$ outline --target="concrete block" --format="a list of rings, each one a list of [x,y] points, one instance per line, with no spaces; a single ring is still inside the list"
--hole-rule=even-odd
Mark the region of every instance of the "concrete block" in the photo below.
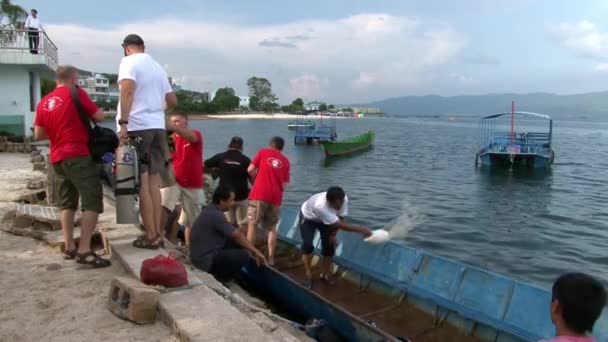
[[[24,213],[16,212],[15,217],[13,222],[13,226],[17,228],[23,228],[32,227],[34,222],[34,220],[31,216],[23,214]]]
[[[41,155],[41,151],[39,150],[35,147],[33,147],[33,149],[30,154],[31,157],[39,155]]]
[[[6,152],[7,150],[7,143],[5,142],[0,142],[0,152]]]
[[[29,143],[24,143],[23,148],[23,152],[26,153],[31,153],[34,149],[35,147],[33,146]]]
[[[36,171],[44,171],[46,166],[46,163],[44,162],[34,162],[33,165],[33,170]]]
[[[45,160],[44,156],[43,156],[39,154],[37,155],[31,156],[31,162],[36,163],[44,162]]]
[[[12,209],[3,213],[2,218],[0,221],[2,223],[14,220],[16,215],[16,210],[12,210]]]
[[[160,294],[157,290],[145,285],[139,281],[131,278],[123,277],[115,277],[112,281],[110,288],[108,303],[109,310],[120,318],[131,321],[138,324],[144,324],[151,323],[155,321]]]
[[[46,182],[41,180],[29,180],[26,185],[27,189],[35,190],[36,189],[42,189],[46,187]]]
[[[17,204],[17,210],[18,214],[26,216],[32,219],[33,222],[38,223],[33,227],[37,230],[61,230],[61,222],[60,224],[61,212],[59,208],[53,207],[37,205],[27,204]]]

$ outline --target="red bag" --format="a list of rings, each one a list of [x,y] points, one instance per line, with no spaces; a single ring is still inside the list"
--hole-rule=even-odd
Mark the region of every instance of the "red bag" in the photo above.
[[[174,254],[171,253],[167,256],[163,255],[159,255],[153,258],[144,260],[140,272],[140,277],[142,282],[148,285],[161,285],[167,287],[179,287],[188,284],[187,272],[183,264],[176,260]]]

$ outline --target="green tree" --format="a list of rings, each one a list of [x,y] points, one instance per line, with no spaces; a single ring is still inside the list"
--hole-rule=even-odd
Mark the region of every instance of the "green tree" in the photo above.
[[[302,108],[304,107],[304,103],[302,99],[300,98],[296,98],[292,103],[293,106],[298,107],[302,107]]]
[[[329,110],[331,110],[335,109],[335,106],[332,104],[331,103],[328,107]]]
[[[353,112],[353,109],[349,107],[345,108],[342,110],[345,112]]]
[[[319,105],[319,110],[322,111],[327,111],[328,108],[326,104],[324,103],[323,103]]]
[[[233,88],[226,87],[218,89],[212,101],[218,111],[231,111],[237,109],[239,106],[240,100],[238,96],[235,96],[235,92]]]
[[[272,92],[272,86],[270,82],[265,78],[254,77],[248,78],[247,85],[249,89],[250,103],[250,108],[253,110],[263,110],[268,112],[279,107],[275,102],[278,98]],[[255,101],[251,101],[254,99],[255,97]]]
[[[7,29],[20,29],[24,27],[24,24],[27,17],[28,13],[24,8],[18,5],[12,4],[11,0],[0,0],[0,28]]]

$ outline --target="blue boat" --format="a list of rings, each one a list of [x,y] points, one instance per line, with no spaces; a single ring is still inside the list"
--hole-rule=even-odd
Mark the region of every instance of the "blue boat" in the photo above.
[[[339,280],[335,286],[314,283],[314,293],[298,284],[304,278],[297,247],[302,242],[297,224],[298,208],[283,208],[278,230],[280,242],[275,269],[247,268],[244,273],[252,285],[265,289],[279,301],[303,317],[323,319],[346,341],[398,341],[397,336],[418,342],[433,341],[492,341],[497,342],[536,341],[554,336],[555,332],[549,313],[551,293],[545,289],[479,268],[470,266],[394,242],[378,246],[367,244],[353,233],[338,232],[338,244],[335,261],[338,267]],[[608,342],[608,316],[606,308],[595,326],[593,336],[600,342]],[[315,239],[315,253],[320,256],[320,242],[318,235]]]
[[[335,117],[330,119],[325,119],[325,123],[321,115],[319,123],[312,126],[304,126],[296,127],[296,133],[295,131],[294,142],[296,144],[311,144],[314,142],[328,142],[337,140],[337,135]]]
[[[510,113],[502,113],[488,116],[480,119],[480,149],[476,156],[475,164],[483,166],[496,166],[537,168],[546,168],[554,162],[554,152],[552,148],[552,119],[549,115],[527,112],[515,112],[514,110]],[[534,131],[525,130],[525,125],[529,125]],[[541,123],[545,128],[540,127]]]

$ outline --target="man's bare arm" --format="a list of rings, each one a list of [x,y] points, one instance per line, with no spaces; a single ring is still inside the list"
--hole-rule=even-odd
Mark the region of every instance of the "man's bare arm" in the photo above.
[[[166,104],[165,113],[170,113],[177,105],[178,101],[176,96],[174,92],[170,92],[165,95],[165,100]]]
[[[128,121],[130,112],[131,111],[134,99],[134,95],[136,84],[134,80],[128,79],[124,79],[120,81],[120,115],[121,115],[120,119],[124,121]]]
[[[46,131],[43,127],[38,126],[34,126],[34,139],[37,140],[44,140],[48,139],[48,135]]]
[[[105,113],[100,109],[90,117],[96,122],[103,122],[105,118]]]
[[[186,128],[182,128],[174,126],[169,127],[176,133],[190,142],[193,143],[197,142],[199,140],[198,137],[192,129]]]

